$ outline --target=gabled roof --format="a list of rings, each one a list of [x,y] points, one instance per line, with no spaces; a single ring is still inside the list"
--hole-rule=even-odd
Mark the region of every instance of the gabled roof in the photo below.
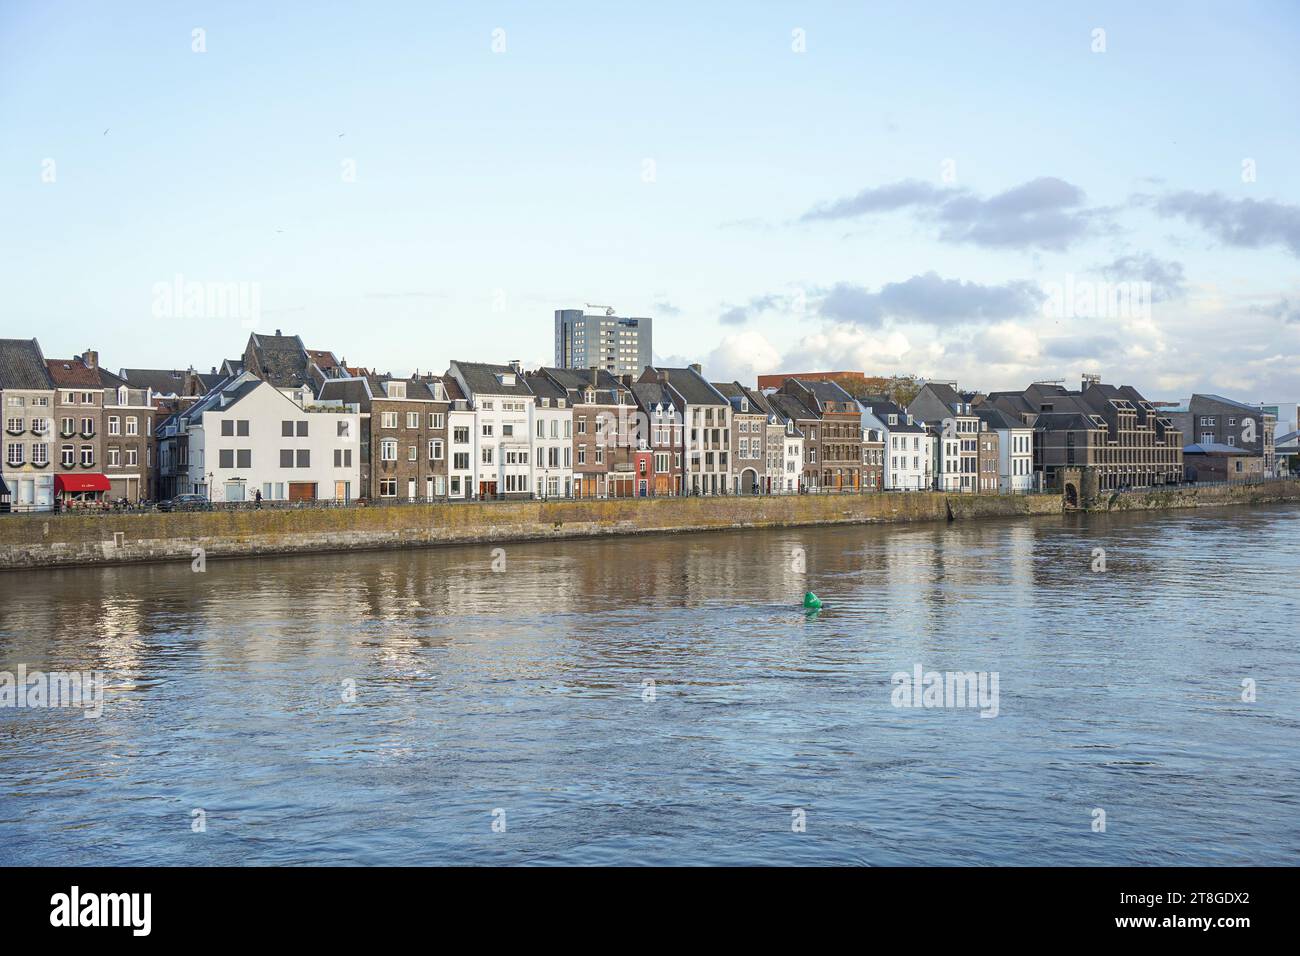
[[[313,363],[299,336],[295,335],[289,336],[280,334],[268,335],[251,333],[250,343],[258,368],[265,379],[278,388],[295,388],[315,383],[312,372]]]
[[[555,401],[563,400],[567,402],[569,397],[569,390],[557,384],[540,371],[525,373],[524,379],[528,387],[537,398],[543,398]]]
[[[989,406],[983,406],[972,409],[972,413],[988,426],[990,430],[1011,429],[1024,429],[1028,427],[1017,419],[1013,419],[997,409]]]
[[[922,424],[914,420],[909,425],[908,420],[908,412],[886,397],[866,395],[857,397],[857,401],[864,410],[870,409],[870,413],[881,422],[885,429],[891,433],[922,433],[926,430]],[[896,424],[890,424],[888,420],[889,415],[896,415]]]
[[[682,410],[677,397],[670,388],[659,382],[648,382],[644,383],[633,383],[630,388],[638,406],[644,410],[651,410],[656,407],[671,408],[675,410],[680,414]]]
[[[159,395],[183,395],[188,370],[139,369],[121,368],[118,374],[130,387],[139,388],[147,387]]]
[[[730,405],[726,398],[698,372],[691,368],[669,368],[661,366],[647,366],[647,370],[669,373],[668,386],[676,391],[689,405]]]
[[[782,393],[774,393],[766,397],[770,407],[785,419],[797,422],[803,420],[815,420],[819,418],[818,414],[803,404],[797,397]]]
[[[497,395],[531,397],[533,394],[529,388],[522,373],[515,370],[512,366],[481,363],[452,361],[452,368],[459,371],[465,385],[473,395]],[[501,376],[513,377],[513,383],[508,385],[502,382]]]
[[[88,367],[80,355],[69,359],[48,359],[46,363],[50,378],[57,388],[89,388],[93,389],[114,388],[128,384],[119,377],[99,367]]]
[[[21,389],[46,390],[54,388],[46,363],[37,340],[33,339],[0,339],[0,389]]]
[[[373,396],[369,381],[364,378],[359,377],[344,379],[333,379],[323,383],[320,390],[319,399],[329,401],[340,401],[346,404],[356,404],[365,412],[370,409]]]

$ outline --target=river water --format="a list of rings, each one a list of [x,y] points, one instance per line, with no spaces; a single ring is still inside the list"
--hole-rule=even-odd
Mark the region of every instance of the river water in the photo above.
[[[1282,506],[914,526],[820,528],[595,540],[351,554],[132,567],[0,574],[0,671],[102,671],[108,684],[99,719],[70,708],[0,708],[0,864],[572,863],[653,864],[1266,864],[1300,859],[1300,650],[1297,635],[1300,508]],[[997,674],[996,706],[901,707],[893,674],[937,670]],[[806,588],[822,596],[824,611],[808,617],[799,606]]]

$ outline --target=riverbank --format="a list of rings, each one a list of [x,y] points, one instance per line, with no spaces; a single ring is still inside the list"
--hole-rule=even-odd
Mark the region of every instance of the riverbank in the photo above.
[[[504,543],[537,539],[819,525],[968,520],[1062,514],[1067,507],[1057,495],[957,495],[933,492],[846,495],[473,502],[322,509],[274,509],[173,513],[58,515],[7,515],[0,519],[0,570],[185,560],[280,554],[389,549],[471,543]],[[1088,511],[1149,510],[1300,501],[1300,482],[1289,480],[1241,486],[1185,487],[1110,495],[1096,500]]]

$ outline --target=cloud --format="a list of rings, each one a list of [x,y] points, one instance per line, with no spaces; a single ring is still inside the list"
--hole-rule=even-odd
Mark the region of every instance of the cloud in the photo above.
[[[1276,303],[1266,306],[1256,306],[1251,310],[1255,313],[1290,324],[1300,324],[1300,303],[1293,302],[1288,298],[1282,298]]]
[[[891,211],[913,205],[935,206],[959,191],[954,189],[942,189],[920,180],[908,179],[878,187],[865,189],[853,196],[814,206],[800,217],[804,222],[849,219],[876,212]]]
[[[1122,347],[1118,339],[1108,335],[1094,335],[1092,336],[1075,336],[1052,339],[1045,343],[1045,353],[1052,358],[1063,359],[1092,358],[1105,358],[1119,355]]]
[[[760,333],[755,330],[745,330],[726,335],[719,344],[708,356],[703,364],[706,376],[713,381],[737,381],[751,384],[757,382],[757,375],[763,374],[780,365],[781,357],[779,351]]]
[[[824,318],[878,327],[887,318],[941,325],[956,325],[1028,315],[1039,311],[1044,298],[1043,293],[1029,281],[1014,281],[999,285],[987,285],[955,279],[944,279],[933,271],[899,282],[886,284],[877,292],[847,283],[839,283],[827,292],[819,304],[819,312]]]
[[[1300,256],[1300,206],[1271,200],[1231,199],[1217,192],[1207,193],[1184,191],[1164,196],[1155,202],[1155,212],[1164,217],[1180,217],[1206,230],[1227,245],[1246,248],[1258,248],[1275,244],[1284,245],[1293,255]]]
[[[1147,282],[1151,285],[1152,301],[1164,301],[1183,297],[1186,291],[1186,285],[1183,266],[1180,262],[1160,259],[1147,252],[1119,257],[1106,265],[1099,267],[1098,271],[1110,281]]]
[[[986,199],[964,189],[939,187],[919,180],[909,179],[863,190],[856,195],[818,204],[800,216],[800,222],[835,221],[909,208],[938,223],[940,240],[952,243],[966,243],[993,248],[1034,248],[1060,251],[1094,231],[1105,210],[1086,208],[1084,192],[1079,187],[1055,177],[1039,177]]]
[[[769,294],[751,298],[747,304],[738,306],[725,306],[719,318],[720,323],[726,325],[743,325],[756,315],[763,312],[776,309],[783,309],[801,314],[804,309],[804,293],[800,291],[791,296]]]
[[[682,310],[678,308],[667,300],[653,302],[653,308],[657,314],[667,317],[675,317],[682,314]]]

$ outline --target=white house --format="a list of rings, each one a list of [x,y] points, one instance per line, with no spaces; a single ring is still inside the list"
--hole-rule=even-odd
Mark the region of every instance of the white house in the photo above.
[[[206,494],[213,503],[251,501],[259,490],[264,500],[348,500],[364,493],[360,481],[360,414],[353,409],[304,410],[279,389],[248,371],[220,385],[174,420],[177,437],[183,437],[187,452],[178,493]]]
[[[883,485],[886,490],[928,490],[933,484],[934,437],[925,426],[915,420],[913,416],[893,402],[883,397],[866,397],[858,400],[862,413],[863,426],[883,431],[884,437]]]
[[[568,401],[568,390],[561,387],[543,373],[525,375],[525,382],[534,395],[531,432],[533,436],[533,487],[538,498],[569,497],[573,492],[573,410]]]
[[[989,430],[997,432],[999,440],[999,491],[1003,493],[1027,492],[1035,489],[1037,485],[1033,467],[1033,429],[996,409],[980,407],[974,411]]]
[[[532,491],[532,435],[534,397],[525,380],[518,361],[506,366],[452,361],[447,375],[454,380],[475,414],[476,446],[475,476],[477,485],[475,496],[479,498],[523,497]],[[452,437],[453,456],[462,447]]]

